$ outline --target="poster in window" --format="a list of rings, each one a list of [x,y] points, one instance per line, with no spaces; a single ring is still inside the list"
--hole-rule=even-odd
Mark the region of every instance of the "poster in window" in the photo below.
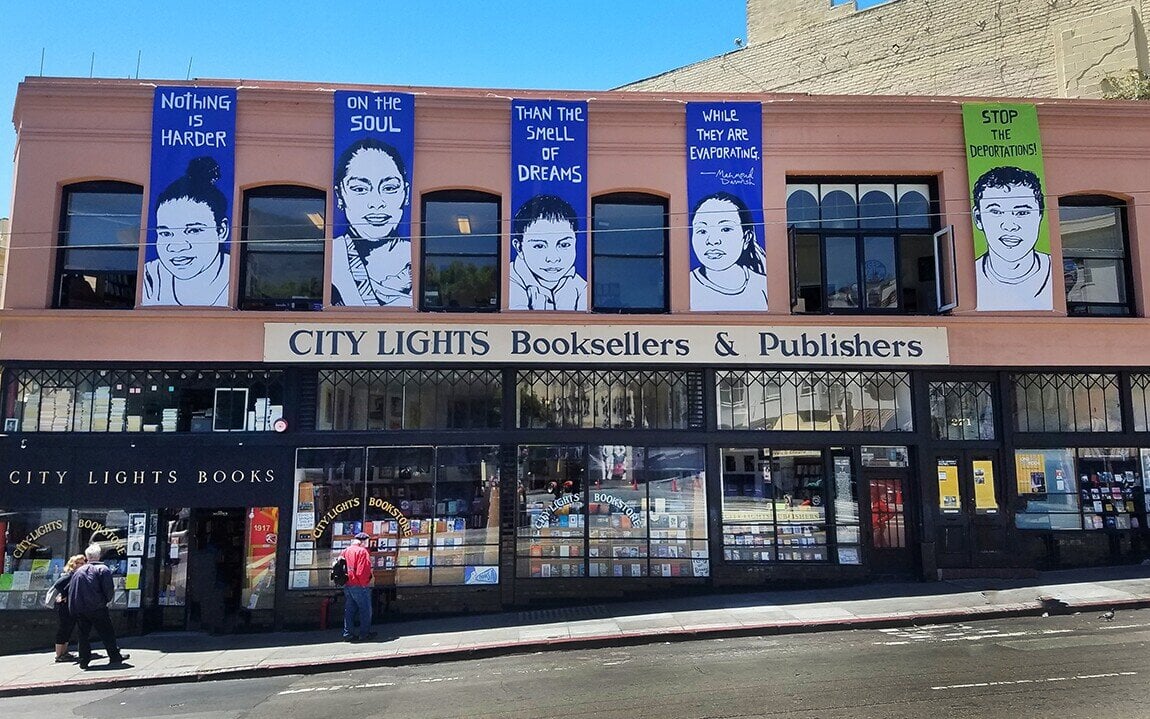
[[[691,250],[690,305],[692,311],[765,311],[767,307],[767,288],[765,270],[765,234],[762,209],[762,108],[758,102],[690,102],[686,107],[687,193]]]
[[[508,307],[512,310],[587,311],[587,278],[587,101],[513,100],[511,106],[511,203],[512,209]]]
[[[974,487],[975,511],[987,514],[992,514],[998,512],[998,506],[996,496],[994,472],[994,462],[987,460],[974,460],[972,464]]]
[[[185,87],[157,87],[154,93],[150,180],[150,201],[141,305],[160,306],[228,306],[230,288],[230,240],[233,227],[234,167],[236,90],[231,88]]]
[[[957,513],[961,510],[961,501],[959,493],[958,470],[957,461],[949,459],[940,459],[937,464],[937,472],[939,484],[939,508],[944,514]]]
[[[333,184],[336,213],[334,218],[331,279],[332,305],[352,307],[412,307],[411,189],[414,154],[414,96],[408,93],[337,91],[334,95],[334,156]]]
[[[1036,107],[1031,104],[971,103],[963,105],[963,114],[973,225],[977,304],[978,311],[1018,311],[1051,310],[1053,301],[1048,223],[1045,216],[1045,188],[1043,158]]]

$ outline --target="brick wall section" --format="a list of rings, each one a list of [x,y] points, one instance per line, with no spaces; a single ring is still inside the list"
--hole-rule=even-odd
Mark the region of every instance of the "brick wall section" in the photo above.
[[[901,94],[1030,97],[1101,97],[1103,74],[1137,68],[1148,72],[1145,29],[1141,20],[1150,8],[1150,0],[925,0],[896,0],[858,12],[851,4],[832,8],[828,0],[747,0],[748,47],[624,86],[621,91],[790,92],[821,94]]]

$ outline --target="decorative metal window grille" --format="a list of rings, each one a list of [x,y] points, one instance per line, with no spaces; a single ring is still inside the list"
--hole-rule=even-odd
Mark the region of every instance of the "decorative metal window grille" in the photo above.
[[[993,388],[992,382],[930,382],[928,392],[931,417],[931,430],[933,438],[945,440],[991,440],[995,439]]]
[[[701,429],[703,425],[702,381],[700,372],[662,371],[616,371],[530,370],[517,373],[517,426],[521,428],[635,428],[652,429]]]
[[[1143,432],[1150,431],[1150,374],[1132,374],[1131,379],[1131,401],[1133,408],[1134,431]]]
[[[724,370],[716,373],[718,389],[718,423],[720,429],[792,431],[913,431],[909,374],[899,372],[827,372],[740,370]]]
[[[271,431],[273,422],[283,416],[283,372],[270,370],[24,369],[6,374],[4,426],[6,431],[37,432],[125,432],[248,431]]]
[[[502,378],[499,370],[397,370],[324,370],[319,373],[316,428],[320,430],[449,429],[497,428],[501,425]]]
[[[1034,373],[1014,375],[1013,380],[1015,392],[1016,429],[1023,432],[1122,432],[1118,379],[1116,374],[1074,374]]]

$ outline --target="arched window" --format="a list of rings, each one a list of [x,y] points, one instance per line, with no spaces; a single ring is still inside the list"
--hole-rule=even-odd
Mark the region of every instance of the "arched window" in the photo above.
[[[594,198],[592,213],[592,310],[601,312],[663,313],[668,310],[667,288],[668,204],[664,198],[640,193],[618,193]]]
[[[136,303],[137,266],[140,241],[143,190],[141,186],[121,182],[95,181],[73,184],[64,188],[59,233],[59,245],[55,280],[54,306],[58,308],[81,309],[132,309]]]
[[[496,195],[475,191],[447,190],[424,194],[422,201],[422,254],[420,286],[421,308],[428,311],[499,311],[500,247],[500,198]]]
[[[296,186],[266,186],[244,192],[244,220],[242,231],[239,308],[249,310],[322,310],[326,195],[322,191]]]

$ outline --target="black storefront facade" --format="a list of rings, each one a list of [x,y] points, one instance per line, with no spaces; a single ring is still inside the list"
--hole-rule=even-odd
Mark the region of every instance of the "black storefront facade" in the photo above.
[[[271,351],[266,363],[250,367],[76,366],[9,364],[4,371],[5,433],[0,442],[5,558],[0,625],[15,647],[47,643],[54,618],[38,601],[63,560],[95,541],[116,575],[115,613],[123,631],[190,630],[229,632],[321,627],[341,601],[326,577],[331,558],[359,530],[371,534],[378,603],[394,616],[496,610],[513,607],[759,586],[808,586],[892,576],[919,579],[981,574],[1024,575],[1043,568],[1129,563],[1147,556],[1145,471],[1150,461],[1145,372],[1125,370],[967,371],[939,366],[734,361],[727,363],[484,362],[482,356],[450,364],[438,358],[384,362],[377,357],[277,363]]]

